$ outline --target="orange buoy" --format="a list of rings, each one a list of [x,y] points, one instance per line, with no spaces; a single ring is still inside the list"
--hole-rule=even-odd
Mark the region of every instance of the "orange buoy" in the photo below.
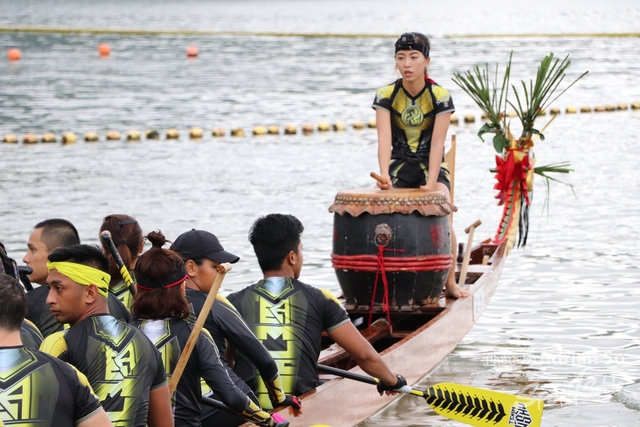
[[[98,45],[98,50],[101,57],[106,57],[110,55],[110,53],[111,49],[109,45],[105,43],[101,43],[103,44]]]
[[[193,45],[192,45],[188,47],[186,51],[187,55],[189,58],[193,58],[197,57],[199,52],[197,47]]]
[[[19,49],[15,48],[11,48],[9,49],[8,50],[8,54],[7,54],[9,61],[13,61],[20,60],[21,58],[21,52]]]

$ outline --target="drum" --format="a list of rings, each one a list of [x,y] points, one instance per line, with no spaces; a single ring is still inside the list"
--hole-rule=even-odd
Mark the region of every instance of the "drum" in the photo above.
[[[448,202],[443,192],[414,189],[393,189],[389,190],[370,189],[366,190],[347,190],[339,192],[329,210],[334,216],[332,263],[348,307],[358,307],[373,310],[374,306],[384,305],[385,311],[402,309],[427,304],[440,296],[453,260],[451,249],[449,214],[457,208]]]

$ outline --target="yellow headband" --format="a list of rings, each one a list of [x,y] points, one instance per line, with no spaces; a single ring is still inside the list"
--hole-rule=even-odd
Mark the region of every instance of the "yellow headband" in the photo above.
[[[108,293],[110,278],[109,274],[95,268],[76,263],[68,262],[47,262],[47,267],[49,271],[55,269],[60,273],[77,283],[81,285],[95,285],[102,296],[107,297]]]

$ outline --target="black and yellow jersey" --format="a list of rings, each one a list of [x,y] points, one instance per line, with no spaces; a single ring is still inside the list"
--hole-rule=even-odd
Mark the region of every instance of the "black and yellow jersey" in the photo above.
[[[90,418],[101,410],[100,402],[93,392],[85,376],[69,365],[47,354],[21,346],[15,347],[0,347],[0,425],[25,427],[40,426],[72,427]]]
[[[238,414],[252,418],[257,423],[267,423],[271,418],[270,414],[263,411],[254,403],[233,383],[221,361],[218,351],[210,334],[204,328],[197,341],[192,354],[179,381],[173,401],[175,422],[176,427],[195,426],[200,427],[200,401],[201,397],[200,378],[203,378],[214,391],[218,399]],[[140,319],[134,323],[157,347],[164,363],[166,376],[170,378],[193,328],[193,324],[181,319],[149,320]]]
[[[349,321],[346,311],[330,292],[312,287],[292,278],[272,277],[228,296],[229,301],[237,308],[253,332],[266,348],[277,363],[283,389],[286,394],[300,395],[320,384],[316,367],[321,348],[322,331],[330,331]],[[234,371],[255,390],[263,407],[270,408],[267,388],[259,378],[249,356],[238,351]]]
[[[157,350],[147,337],[135,327],[116,319],[110,315],[102,314],[91,316],[63,331],[55,333],[45,339],[41,346],[41,350],[75,366],[80,372],[84,373],[115,427],[145,427],[149,406],[149,391],[166,385],[166,381],[163,363]]]
[[[58,322],[51,312],[49,306],[46,302],[49,290],[48,286],[44,285],[33,289],[27,293],[27,302],[28,310],[25,318],[31,321],[38,329],[45,338],[52,334],[64,330],[64,325]],[[109,311],[112,316],[118,319],[128,323],[132,320],[129,310],[124,305],[118,298],[109,292],[108,301]]]
[[[253,392],[233,371],[228,365],[225,355],[228,341],[232,347],[246,355],[257,369],[268,389],[271,402],[276,403],[282,402],[285,398],[278,374],[278,367],[273,358],[251,330],[235,307],[224,296],[218,295],[205,321],[204,327],[211,335],[219,351],[223,363],[228,369],[231,378],[238,387],[253,398]],[[186,295],[191,307],[190,321],[194,322],[201,311],[208,294],[197,290],[187,289]]]
[[[112,285],[110,285],[109,290],[113,295],[117,297],[120,302],[130,311],[133,304],[134,299],[134,295],[126,284],[124,280],[120,280],[120,281]],[[134,281],[134,287],[135,285],[135,278],[134,271],[130,269],[129,273]]]
[[[21,340],[23,344],[26,348],[34,350],[38,350],[44,338],[38,329],[33,323],[26,319],[24,319],[21,326],[20,334]]]
[[[372,107],[388,111],[391,117],[392,141],[392,153],[391,158],[412,163],[423,163],[428,165],[430,153],[432,135],[436,117],[442,114],[455,112],[454,106],[449,92],[430,79],[426,79],[424,89],[414,97],[402,88],[402,79],[398,79],[395,83],[382,87],[377,92]]]

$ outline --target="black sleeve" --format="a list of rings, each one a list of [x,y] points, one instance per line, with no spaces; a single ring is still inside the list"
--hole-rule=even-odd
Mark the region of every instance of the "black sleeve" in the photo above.
[[[255,404],[233,383],[221,361],[215,344],[207,331],[203,329],[196,343],[195,351],[197,351],[198,357],[200,364],[200,375],[224,404],[237,413],[249,417],[257,423],[262,424],[266,423],[271,419],[270,415]]]
[[[64,363],[60,363],[59,365],[70,388],[74,401],[74,419],[75,425],[82,423],[94,415],[102,409],[99,398],[94,393],[85,375],[80,372],[71,365]]]

